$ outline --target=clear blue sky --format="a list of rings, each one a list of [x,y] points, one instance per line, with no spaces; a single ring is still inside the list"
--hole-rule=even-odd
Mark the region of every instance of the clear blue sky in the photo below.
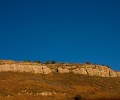
[[[111,66],[114,70],[120,70],[120,0],[0,0],[0,59],[24,60],[39,60],[43,61],[50,60],[55,60],[58,62],[65,62],[84,63],[89,60],[92,63],[103,64]]]

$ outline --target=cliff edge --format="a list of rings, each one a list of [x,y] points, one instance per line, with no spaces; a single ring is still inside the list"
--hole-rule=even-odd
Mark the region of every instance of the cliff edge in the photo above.
[[[19,62],[8,60],[0,60],[0,72],[4,72],[8,71],[15,72],[28,72],[36,74],[38,73],[43,74],[58,73],[71,73],[80,74],[92,76],[110,77],[120,77],[120,72],[115,71],[110,68],[106,66],[99,65],[89,64],[62,64],[61,63],[55,64],[44,64],[40,63],[28,62]]]

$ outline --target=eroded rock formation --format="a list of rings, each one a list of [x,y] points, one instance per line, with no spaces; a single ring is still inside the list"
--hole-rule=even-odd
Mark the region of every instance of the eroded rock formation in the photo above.
[[[120,77],[120,72],[115,71],[110,68],[108,68],[107,66],[95,65],[90,64],[92,65],[86,64],[82,64],[84,65],[74,66],[69,67],[71,66],[64,66],[57,68],[59,69],[58,72],[61,73],[67,73],[72,72],[76,74],[80,74],[94,76],[110,77]]]
[[[36,73],[47,74],[51,73],[51,69],[49,68],[45,65],[35,63],[23,62],[10,62],[12,63],[6,62],[1,62],[0,65],[0,72],[8,71],[19,72],[27,72]]]
[[[74,64],[41,64],[29,62],[23,62],[7,61],[1,60],[0,63],[0,72],[10,71],[15,72],[29,72],[34,73],[49,74],[53,72],[60,73],[69,73],[71,72],[76,74],[80,74],[94,76],[109,77],[120,77],[120,72],[115,71],[110,68],[109,68],[106,66],[97,65],[87,64],[76,64],[78,65]]]

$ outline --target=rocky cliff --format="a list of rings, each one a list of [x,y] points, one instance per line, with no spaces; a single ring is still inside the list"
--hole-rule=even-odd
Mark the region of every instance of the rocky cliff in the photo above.
[[[76,74],[80,74],[92,76],[96,76],[109,77],[120,77],[120,72],[115,71],[110,68],[109,68],[106,66],[97,65],[93,65],[83,64],[84,65],[74,66],[63,66],[58,68],[58,72],[63,73],[67,73],[72,72]]]
[[[10,71],[15,72],[29,72],[33,73],[37,74],[35,73],[48,74],[53,72],[56,73],[69,73],[71,72],[76,74],[80,74],[92,76],[110,77],[120,77],[120,72],[115,71],[110,68],[109,68],[106,66],[97,65],[87,64],[41,64],[29,62],[18,62],[12,61],[0,60],[0,72]]]
[[[51,69],[49,68],[45,65],[35,63],[27,62],[21,62],[7,61],[1,61],[0,64],[0,72],[8,71],[17,72],[27,72],[36,73],[47,74],[51,73]]]

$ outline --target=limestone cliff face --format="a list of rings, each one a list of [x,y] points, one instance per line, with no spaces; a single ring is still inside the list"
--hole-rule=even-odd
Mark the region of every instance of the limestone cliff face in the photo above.
[[[10,71],[15,72],[28,72],[33,73],[37,74],[35,73],[45,74],[49,74],[53,72],[60,73],[69,73],[71,72],[76,74],[80,74],[92,76],[110,77],[120,77],[120,72],[113,71],[111,68],[109,68],[106,66],[85,64],[77,64],[79,65],[73,64],[51,64],[45,65],[47,64],[42,64],[27,62],[23,62],[7,61],[0,61],[0,72]]]
[[[8,71],[17,72],[27,72],[36,73],[47,74],[51,73],[51,69],[49,68],[45,65],[38,64],[34,63],[15,63],[11,62],[13,63],[3,62],[5,63],[0,63],[0,72]]]
[[[92,65],[83,64],[85,65],[75,66],[70,66],[72,67],[66,66],[67,67],[63,66],[65,67],[59,67],[58,70],[59,73],[67,73],[72,72],[76,74],[80,74],[94,76],[110,77],[120,77],[120,72],[113,71],[112,69],[107,67],[107,66]]]

